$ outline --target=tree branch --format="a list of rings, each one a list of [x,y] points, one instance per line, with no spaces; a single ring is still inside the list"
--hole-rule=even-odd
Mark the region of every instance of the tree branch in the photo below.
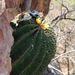
[[[58,16],[54,19],[53,19],[51,23],[53,23],[55,20],[56,22],[54,26],[52,27],[56,26],[57,23],[63,19],[67,19],[70,20],[75,21],[75,19],[70,18],[66,18],[66,15],[70,13],[75,11],[75,8],[74,10],[68,11],[67,12],[62,14],[63,15]],[[56,20],[57,20],[58,21],[56,21]]]

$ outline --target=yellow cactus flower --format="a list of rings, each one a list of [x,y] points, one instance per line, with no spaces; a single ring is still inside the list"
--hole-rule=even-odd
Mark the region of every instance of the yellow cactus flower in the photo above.
[[[45,29],[48,29],[49,28],[49,24],[45,23],[46,24],[43,24]]]
[[[41,24],[42,20],[41,18],[36,18],[36,22],[37,24]]]

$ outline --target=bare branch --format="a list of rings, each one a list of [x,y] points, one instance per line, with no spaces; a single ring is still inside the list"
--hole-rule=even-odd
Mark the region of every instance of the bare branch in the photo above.
[[[64,13],[58,17],[58,16],[56,18],[52,20],[52,22],[51,23],[53,23],[55,20],[57,20],[55,24],[53,27],[56,26],[57,23],[63,19],[68,19],[73,21],[75,21],[75,19],[72,19],[72,18],[66,18],[66,16],[68,14],[75,11],[75,9],[74,10],[68,11],[66,13]],[[58,19],[58,20],[57,20]]]
[[[67,17],[63,18],[66,19],[70,20],[75,21],[75,19],[69,18],[65,18]]]
[[[71,50],[71,51],[66,52],[52,59],[51,61],[53,61],[60,57],[69,53],[75,52],[75,50]]]
[[[69,10],[63,3],[62,6],[66,8],[67,11],[69,11]]]
[[[70,56],[61,56],[64,57],[69,58],[75,65],[75,60],[72,60],[74,59]],[[75,57],[75,56],[74,55],[74,57]]]
[[[56,68],[49,64],[48,67],[51,68],[52,68],[62,74],[65,75],[65,74]]]
[[[52,20],[51,24],[59,18],[59,16],[56,17],[56,18]]]

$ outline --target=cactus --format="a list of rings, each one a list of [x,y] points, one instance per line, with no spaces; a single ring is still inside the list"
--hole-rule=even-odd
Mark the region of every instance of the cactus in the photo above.
[[[38,24],[36,24],[34,19],[31,19],[27,21],[20,22],[18,27],[16,29],[13,34],[15,42],[13,46],[12,47],[11,53],[12,63],[12,70],[10,75],[42,75],[43,73],[50,61],[54,56],[56,48],[56,40],[54,32],[52,28],[50,27],[49,29],[43,30],[39,29],[39,28]],[[11,23],[12,25],[10,26],[13,26],[13,23]]]

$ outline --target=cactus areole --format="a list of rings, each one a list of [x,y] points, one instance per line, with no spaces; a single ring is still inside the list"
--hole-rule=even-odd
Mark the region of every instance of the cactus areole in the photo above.
[[[19,20],[13,19],[15,20],[10,23],[14,30],[13,34],[14,38],[14,42],[15,42],[13,46],[12,47],[11,53],[12,63],[12,70],[10,75],[42,75],[43,73],[50,61],[54,56],[56,49],[56,40],[54,32],[52,28],[46,24],[43,27],[42,23],[41,25],[38,25],[38,23],[36,23],[35,19],[32,18],[28,20],[24,20],[22,21],[16,22],[18,26],[16,28],[16,24],[14,22]],[[25,14],[26,18],[30,16],[31,15],[26,15]]]

